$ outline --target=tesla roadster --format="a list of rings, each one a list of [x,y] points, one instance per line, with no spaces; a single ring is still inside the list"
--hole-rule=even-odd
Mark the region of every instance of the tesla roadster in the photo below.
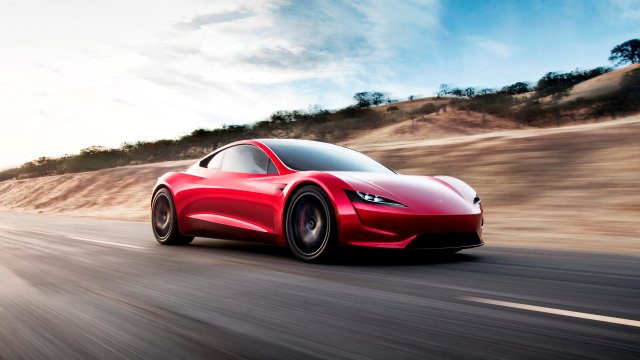
[[[482,245],[483,211],[480,199],[474,190],[461,180],[446,176],[411,176],[398,174],[363,154],[344,147],[315,141],[284,139],[242,140],[222,147],[198,161],[184,172],[171,172],[160,177],[153,191],[151,206],[152,229],[157,241],[166,245],[182,245],[190,243],[195,236],[252,241],[289,247],[296,257],[306,262],[326,258],[337,249],[348,246],[402,249],[430,249],[453,252]]]

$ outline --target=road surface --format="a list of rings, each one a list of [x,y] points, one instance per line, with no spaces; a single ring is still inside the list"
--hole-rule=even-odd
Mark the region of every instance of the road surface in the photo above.
[[[149,224],[37,215],[0,214],[0,359],[138,359],[468,359],[636,359],[640,358],[640,258],[632,256],[499,247],[489,245],[451,256],[415,255],[392,252],[354,252],[328,265],[304,264],[294,259],[285,249],[230,241],[198,239],[188,247],[166,247],[154,242]]]

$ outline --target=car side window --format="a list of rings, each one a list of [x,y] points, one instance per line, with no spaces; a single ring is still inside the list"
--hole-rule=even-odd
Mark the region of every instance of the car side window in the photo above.
[[[224,153],[227,151],[222,151],[217,154],[210,159],[207,165],[208,170],[209,169],[216,170],[220,170],[222,166],[222,162],[224,157]]]
[[[277,171],[273,165],[273,170],[270,169],[271,160],[269,158],[262,150],[255,146],[251,145],[239,145],[229,148],[222,152],[224,155],[222,158],[221,170],[223,171],[247,173],[258,174],[270,174],[277,173]]]
[[[274,163],[269,159],[267,170],[267,174],[279,174],[279,173]]]

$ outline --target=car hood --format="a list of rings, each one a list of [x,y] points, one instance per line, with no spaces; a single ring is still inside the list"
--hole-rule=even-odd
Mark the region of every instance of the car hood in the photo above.
[[[413,209],[423,213],[440,214],[465,214],[481,212],[479,207],[473,203],[475,192],[470,186],[458,179],[449,177],[410,176],[391,173],[348,172],[332,172],[333,175],[338,177],[351,186],[353,190],[379,195],[399,202]]]

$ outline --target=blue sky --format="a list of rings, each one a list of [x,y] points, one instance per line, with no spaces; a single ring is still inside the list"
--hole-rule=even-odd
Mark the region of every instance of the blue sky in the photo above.
[[[568,71],[577,67],[584,68],[606,65],[610,49],[617,43],[640,36],[640,1],[577,1],[448,1],[443,3],[440,16],[441,30],[438,34],[436,45],[439,54],[432,60],[427,57],[415,60],[414,67],[422,67],[421,73],[437,76],[437,82],[450,82],[457,85],[465,84],[492,87],[520,81],[535,81],[548,71]],[[439,71],[429,71],[434,63]]]
[[[436,0],[414,1],[336,1],[116,0],[92,3],[83,0],[5,0],[0,9],[0,45],[4,51],[0,61],[0,117],[4,128],[0,135],[0,168],[16,165],[40,156],[57,156],[94,145],[117,146],[124,142],[178,137],[200,127],[213,128],[223,125],[259,121],[277,109],[305,109],[314,103],[330,109],[349,105],[354,92],[379,89],[400,100],[410,95],[431,96],[442,82],[455,86],[497,87],[518,81],[535,81],[545,73],[606,65],[610,49],[618,43],[640,36],[640,0],[504,1],[454,1]]]

